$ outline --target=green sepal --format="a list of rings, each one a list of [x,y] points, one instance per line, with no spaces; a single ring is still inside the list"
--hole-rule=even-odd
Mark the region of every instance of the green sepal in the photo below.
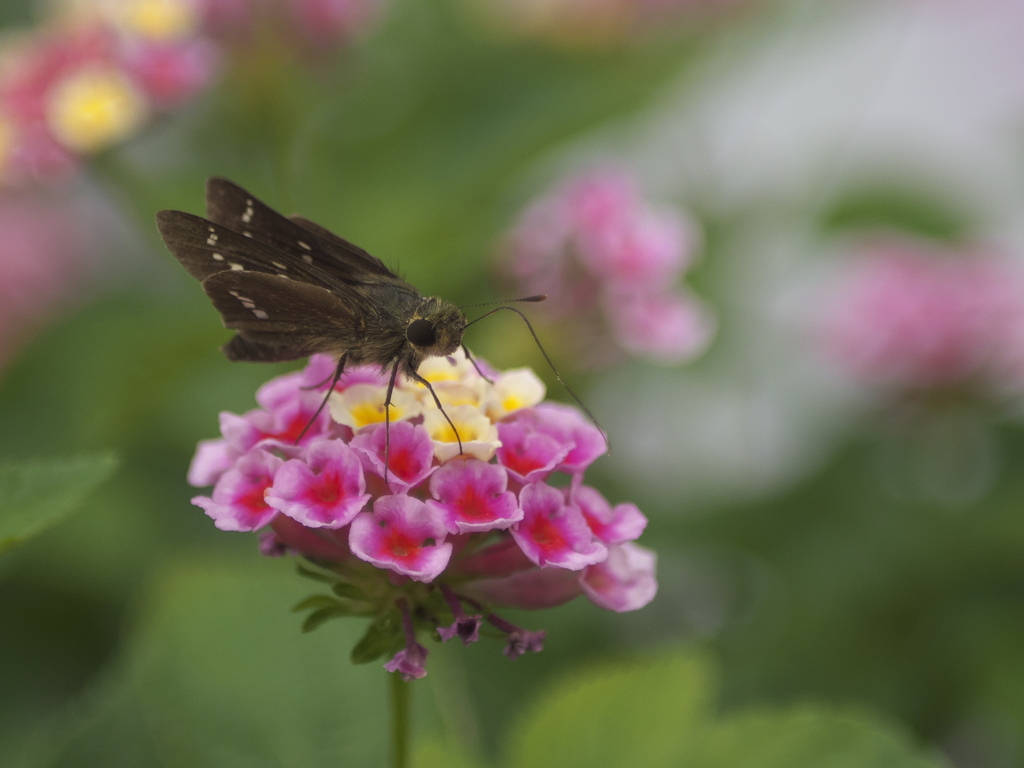
[[[336,576],[309,568],[298,562],[297,567],[297,572],[302,576],[317,581],[334,585],[337,580]]]
[[[307,610],[315,610],[327,608],[346,607],[334,597],[323,595],[311,595],[301,601],[292,608],[292,612],[299,612]]]
[[[352,600],[366,600],[367,596],[364,590],[351,583],[343,582],[337,582],[332,585],[332,591],[339,596],[345,598]]]
[[[306,633],[312,632],[327,621],[333,618],[339,618],[349,616],[350,612],[348,608],[340,603],[335,603],[334,605],[317,610],[306,617],[301,626],[301,632]]]
[[[375,661],[397,646],[402,645],[398,637],[400,629],[394,613],[389,613],[373,621],[369,626],[365,634],[353,648],[350,655],[353,664],[365,664]]]

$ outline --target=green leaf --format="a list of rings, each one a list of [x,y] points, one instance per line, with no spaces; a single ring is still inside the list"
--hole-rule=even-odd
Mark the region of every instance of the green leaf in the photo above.
[[[148,607],[129,634],[127,649],[116,668],[120,674],[94,710],[74,718],[76,733],[59,741],[46,768],[82,768],[100,766],[219,768],[362,766],[384,765],[387,752],[386,673],[378,666],[354,667],[347,652],[357,638],[363,621],[333,622],[330,631],[301,635],[288,609],[307,587],[285,563],[255,561],[248,557],[236,563],[199,561],[178,563],[163,574],[142,604]]]
[[[569,678],[534,707],[514,733],[507,765],[513,768],[574,768],[624,768],[628,766],[706,768],[938,768],[945,763],[925,756],[899,731],[863,713],[809,706],[780,711],[764,710],[722,718],[713,715],[709,668],[699,657],[675,655],[644,663],[607,665]]]
[[[517,732],[517,738],[510,751],[512,766],[558,766],[562,768],[595,768],[599,766],[644,766],[650,768],[678,764],[680,756],[692,752],[708,718],[709,669],[694,657],[673,656],[646,664],[617,664],[587,671],[567,680],[535,707]]]
[[[111,454],[97,454],[66,459],[25,461],[0,465],[0,553],[20,544],[62,520],[79,506],[89,493],[112,474],[118,465],[118,459]]]
[[[713,730],[696,765],[700,768],[937,768],[941,763],[923,756],[909,744],[905,736],[871,717],[862,714],[805,706],[782,712],[763,711],[745,714],[732,718]]]
[[[369,663],[383,656],[391,648],[395,646],[397,635],[397,627],[391,616],[385,616],[372,622],[364,635],[353,648],[351,654],[352,663],[357,665]]]

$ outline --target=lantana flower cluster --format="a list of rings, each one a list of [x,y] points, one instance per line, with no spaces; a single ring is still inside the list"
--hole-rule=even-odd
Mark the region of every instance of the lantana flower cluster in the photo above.
[[[0,52],[0,179],[7,183],[64,177],[85,158],[131,137],[156,114],[182,107],[214,81],[223,59],[235,49],[270,29],[297,52],[324,51],[346,44],[377,20],[380,0],[65,0],[54,5],[59,12],[35,30],[16,38]]]
[[[713,334],[714,323],[704,305],[679,281],[692,264],[698,238],[695,228],[679,210],[653,207],[645,202],[633,177],[621,169],[602,168],[571,177],[527,207],[501,248],[501,269],[522,294],[547,294],[550,300],[536,310],[554,323],[564,340],[576,348],[577,356],[594,368],[617,361],[625,355],[646,357],[662,363],[679,363],[693,358],[705,349]]]
[[[541,650],[545,634],[514,626],[493,612],[499,606],[539,609],[558,605],[582,594],[602,608],[626,612],[646,605],[656,593],[655,554],[633,543],[646,527],[646,518],[633,503],[612,504],[583,480],[586,469],[607,450],[603,435],[577,408],[544,400],[545,387],[529,368],[497,373],[479,362],[480,371],[462,353],[424,361],[418,373],[431,383],[451,424],[423,385],[401,378],[393,393],[389,429],[385,423],[386,377],[376,367],[348,369],[328,398],[328,408],[317,414],[336,365],[328,356],[313,356],[305,370],[275,378],[256,392],[259,408],[241,415],[221,413],[221,438],[200,443],[188,474],[195,486],[213,485],[212,494],[192,499],[225,531],[262,531],[261,548],[266,555],[298,554],[319,568],[316,575],[332,584],[334,595],[310,598],[309,627],[334,616],[357,615],[374,619],[353,657],[364,662],[393,652],[385,667],[410,679],[424,676],[427,649],[416,641],[418,631],[437,632],[443,641],[458,636],[466,645],[476,640],[484,624],[507,637],[506,656]]]
[[[957,389],[1000,394],[1024,393],[1024,269],[1004,256],[980,249],[959,251],[909,239],[889,239],[868,244],[847,269],[839,286],[828,297],[824,339],[829,353],[852,377],[864,383],[907,393]]]

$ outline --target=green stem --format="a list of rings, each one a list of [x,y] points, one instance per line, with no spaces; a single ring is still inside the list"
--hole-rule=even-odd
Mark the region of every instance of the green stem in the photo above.
[[[392,768],[408,768],[408,742],[410,711],[410,686],[399,673],[389,673],[390,681],[391,721]]]

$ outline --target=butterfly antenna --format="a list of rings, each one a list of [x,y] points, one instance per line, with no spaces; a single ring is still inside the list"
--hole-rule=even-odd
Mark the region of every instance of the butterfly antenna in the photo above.
[[[524,313],[516,308],[502,305],[467,323],[467,327],[483,319],[500,311],[505,310],[512,312],[517,315],[523,320],[547,363],[557,379],[602,435],[607,449],[611,454],[611,446],[606,432],[593,414],[564,380],[555,367],[550,357],[541,343],[531,323]],[[533,300],[541,300],[547,297],[529,297]]]
[[[515,303],[535,303],[544,301],[548,298],[548,294],[540,294],[516,299],[478,303],[463,306],[462,309],[492,305],[496,303],[508,304]]]
[[[293,442],[298,443],[317,419],[327,404],[328,400],[341,376],[347,359],[347,355],[342,355],[339,360],[329,386],[319,406],[314,414]],[[321,384],[327,381],[325,380]]]

